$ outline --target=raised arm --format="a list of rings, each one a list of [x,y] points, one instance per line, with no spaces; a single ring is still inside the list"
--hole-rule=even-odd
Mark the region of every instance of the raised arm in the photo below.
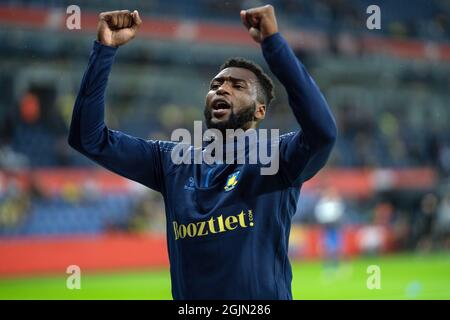
[[[283,136],[280,143],[280,168],[284,173],[290,184],[297,185],[309,179],[314,175],[325,165],[336,139],[337,130],[334,118],[326,101],[316,84],[303,65],[297,58],[285,40],[278,31],[274,8],[270,5],[241,11],[241,18],[253,39],[261,44],[263,54],[272,72],[276,75],[287,91],[290,106],[302,131]]]
[[[114,11],[100,14],[100,19],[98,27],[98,36],[90,56],[88,65],[83,77],[73,112],[68,141],[70,146],[99,164],[112,171],[125,177],[141,183],[158,191],[162,191],[162,177],[161,142],[155,141],[148,141],[130,136],[120,132],[108,129],[104,121],[105,93],[108,78],[118,46],[126,43],[134,37],[141,23],[141,19],[136,11],[132,13],[128,11]]]

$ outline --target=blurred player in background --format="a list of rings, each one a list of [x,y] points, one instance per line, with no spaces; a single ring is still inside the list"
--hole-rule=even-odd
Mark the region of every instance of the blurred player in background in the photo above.
[[[318,223],[320,223],[324,228],[324,235],[323,242],[325,258],[325,268],[329,267],[333,270],[337,269],[339,260],[340,250],[342,245],[342,241],[340,238],[339,228],[344,214],[345,207],[344,203],[337,190],[332,188],[327,188],[323,193],[315,208],[315,215]]]

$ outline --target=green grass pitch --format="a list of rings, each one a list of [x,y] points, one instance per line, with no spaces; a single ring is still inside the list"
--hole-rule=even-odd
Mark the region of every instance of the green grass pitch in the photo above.
[[[339,262],[337,267],[327,266],[322,261],[293,263],[293,280],[292,284],[294,299],[450,299],[450,253],[396,255],[380,257],[361,258]],[[66,288],[67,274],[39,277],[0,278],[0,299],[171,299],[169,274],[167,270],[153,271],[142,271],[81,273],[81,290],[70,290]],[[369,290],[367,286],[367,268],[371,265],[376,265],[380,267],[381,275],[381,288]]]

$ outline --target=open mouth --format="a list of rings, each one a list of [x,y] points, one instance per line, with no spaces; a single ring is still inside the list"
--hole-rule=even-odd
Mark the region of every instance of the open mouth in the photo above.
[[[223,116],[228,113],[231,108],[231,105],[226,101],[221,99],[213,102],[212,107],[212,113],[214,117],[219,118]]]
[[[228,109],[232,108],[231,107],[231,106],[226,100],[218,99],[219,100],[215,100],[212,105],[213,110]]]

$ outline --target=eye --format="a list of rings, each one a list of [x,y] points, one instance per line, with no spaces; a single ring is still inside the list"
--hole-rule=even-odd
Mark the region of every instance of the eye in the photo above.
[[[234,88],[241,89],[245,88],[241,85],[240,84],[236,84],[235,86],[234,84]]]
[[[214,90],[219,88],[219,84],[217,83],[212,83],[210,86],[210,88]]]

